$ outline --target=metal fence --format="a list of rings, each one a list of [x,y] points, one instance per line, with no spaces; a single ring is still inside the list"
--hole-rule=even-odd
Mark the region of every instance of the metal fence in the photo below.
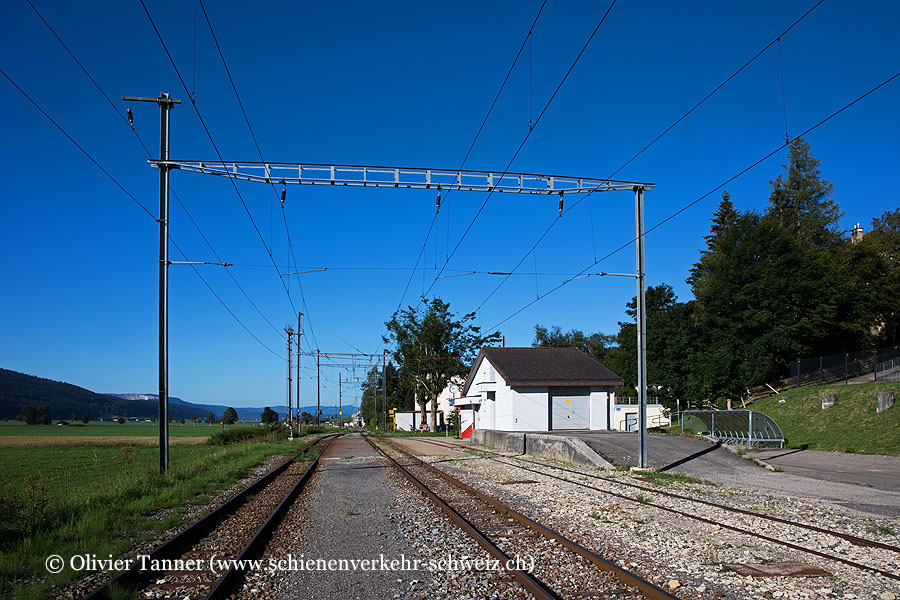
[[[682,431],[691,431],[709,436],[719,441],[750,447],[755,445],[772,444],[777,443],[779,447],[783,447],[784,439],[782,431],[775,421],[763,413],[757,411],[743,410],[704,410],[700,411],[683,411],[678,414]]]
[[[886,348],[802,359],[791,362],[789,386],[797,387],[838,382],[847,383],[852,379],[872,374],[874,381],[897,381],[900,376],[900,346]]]

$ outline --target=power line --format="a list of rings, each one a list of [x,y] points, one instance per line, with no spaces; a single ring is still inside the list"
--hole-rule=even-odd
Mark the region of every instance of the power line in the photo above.
[[[759,57],[774,44],[778,43],[782,37],[788,33],[818,7],[825,0],[820,0],[786,29],[722,82],[708,93],[679,118],[649,142],[639,151],[609,175],[607,179],[612,178],[652,146],[709,99]],[[514,274],[519,267],[542,241],[559,220],[563,216],[587,198],[588,202],[593,192],[588,192],[564,210],[562,214],[556,217],[529,250],[525,253],[512,270]],[[478,306],[475,311],[479,311],[507,281],[508,276],[499,283]],[[594,249],[595,259],[596,261],[596,249]],[[592,227],[592,241],[594,232]]]
[[[142,209],[152,218],[156,221],[156,216],[142,203],[126,189],[122,185],[118,180],[114,177],[89,153],[39,105],[0,67],[0,73],[36,108],[74,145],[122,191],[136,204]]]
[[[286,284],[280,274],[271,251],[265,241],[242,195],[233,178],[229,177],[230,182],[255,230],[269,257],[279,274],[279,278],[287,296],[293,313],[297,311]],[[191,97],[190,92],[171,54],[144,1],[140,0],[142,6],[150,23],[154,30],[186,94]],[[206,134],[218,157],[221,164],[226,167],[225,162],[196,104],[193,98],[191,103]]]
[[[505,168],[503,174],[506,174],[529,138],[554,100],[560,90],[591,42],[611,11],[617,0],[613,0],[563,77],[553,93],[535,120],[533,125],[526,134]],[[434,286],[444,269],[460,246],[494,193],[493,189],[485,199],[481,206],[447,258],[444,265],[423,295],[426,296]]]
[[[191,268],[204,284],[210,292],[241,327],[254,339],[267,350],[282,361],[286,360],[283,356],[276,352],[266,344],[249,329],[228,306],[216,292],[193,264],[188,264]],[[169,240],[186,261],[187,259],[185,254],[174,240],[170,236]]]
[[[678,210],[645,231],[644,236],[654,231],[749,171],[789,146],[790,142],[785,142],[770,152],[688,204]],[[489,328],[494,329],[522,312],[537,302],[571,282],[575,280],[584,278],[585,273],[599,263],[614,255],[637,241],[637,238],[633,238],[601,258],[593,262],[574,277],[567,279],[538,297]],[[898,72],[802,132],[796,137],[803,137],[829,121],[854,105],[900,76],[900,72]]]
[[[231,85],[254,144],[261,161],[265,162],[261,148],[259,144],[229,68],[205,7],[203,1],[199,0],[199,4],[210,31],[227,76]],[[318,348],[318,343],[303,290],[301,279],[298,273],[296,277],[304,309],[313,344]],[[290,234],[283,203],[281,209],[289,250],[296,269],[296,258]],[[274,183],[270,181],[271,188],[277,193]]]
[[[614,171],[609,177],[613,177],[624,168],[647,150],[705,102],[735,77],[773,45],[779,42],[781,38],[789,32],[802,21],[820,5],[825,0],[819,0],[811,8],[768,44],[704,97],[685,113],[647,144],[643,148]]]
[[[36,14],[82,71],[115,112],[128,125],[148,157],[153,158],[151,153],[141,137],[127,117],[121,113],[110,97],[102,88],[96,80],[63,40],[30,0],[26,0]],[[224,262],[214,248],[171,185],[169,189],[201,237],[215,256],[218,262]],[[281,333],[262,312],[230,271],[226,271],[232,280],[244,296],[270,326],[281,336]]]
[[[148,214],[155,221],[159,221],[152,213],[125,188],[95,159],[39,105],[0,67],[0,73],[34,106],[71,142],[121,190]],[[220,303],[245,330],[262,345],[280,359],[285,360],[280,355],[272,350],[247,328],[201,275],[194,265],[190,265],[194,271]],[[186,259],[185,255],[171,237],[169,239],[181,255]]]

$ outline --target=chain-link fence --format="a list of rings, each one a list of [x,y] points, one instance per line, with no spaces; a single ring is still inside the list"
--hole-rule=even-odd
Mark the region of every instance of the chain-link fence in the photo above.
[[[886,348],[802,359],[791,362],[789,386],[794,387],[832,383],[851,383],[862,378],[868,381],[900,381],[900,346]]]

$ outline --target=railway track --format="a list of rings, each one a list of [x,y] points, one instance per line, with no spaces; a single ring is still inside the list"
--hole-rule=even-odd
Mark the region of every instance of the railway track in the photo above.
[[[759,539],[775,544],[876,574],[900,582],[900,575],[869,565],[864,564],[839,556],[804,546],[742,527],[700,516],[694,513],[669,507],[644,499],[634,497],[540,470],[534,467],[575,474],[582,478],[586,477],[658,495],[711,507],[727,512],[764,520],[828,535],[861,547],[877,548],[900,554],[900,547],[811,524],[801,522],[696,498],[659,489],[591,473],[587,473],[564,467],[521,458],[514,456],[503,456],[507,461],[493,456],[480,457],[508,466],[602,493],[617,498],[650,506],[654,508]],[[446,448],[461,450],[458,445],[424,438],[419,440]],[[517,463],[525,463],[532,466],[525,466]]]
[[[300,492],[316,468],[321,454],[338,434],[334,434],[310,442],[282,464],[268,472],[214,510],[159,546],[106,583],[85,596],[83,600],[97,600],[113,598],[122,591],[141,590],[141,598],[185,598],[210,600],[228,597],[243,574],[245,562],[259,557],[265,540]]]
[[[517,583],[539,600],[585,598],[607,598],[660,600],[677,598],[664,590],[605,559],[593,551],[538,523],[491,497],[487,496],[409,453],[391,444],[383,446],[366,437],[373,447],[448,515],[453,522],[465,531],[503,567]]]

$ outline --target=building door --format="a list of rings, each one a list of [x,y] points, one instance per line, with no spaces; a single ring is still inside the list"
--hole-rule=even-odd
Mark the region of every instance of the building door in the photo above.
[[[638,417],[637,413],[625,413],[625,432],[633,432],[637,431],[638,427]]]
[[[551,390],[551,429],[590,429],[590,397],[588,389],[561,389],[557,391]]]

